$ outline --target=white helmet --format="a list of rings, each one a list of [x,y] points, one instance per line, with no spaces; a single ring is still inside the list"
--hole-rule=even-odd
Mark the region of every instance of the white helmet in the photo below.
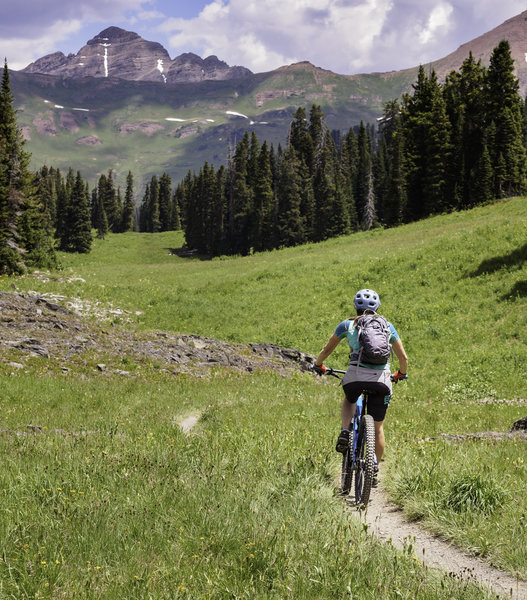
[[[380,305],[380,300],[378,294],[374,291],[370,289],[362,289],[355,295],[354,300],[354,305],[357,310],[365,310],[369,309],[375,312]]]

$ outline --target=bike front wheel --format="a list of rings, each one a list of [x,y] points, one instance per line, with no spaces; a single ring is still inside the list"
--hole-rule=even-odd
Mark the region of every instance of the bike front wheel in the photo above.
[[[356,451],[355,488],[355,500],[358,505],[366,506],[369,500],[373,479],[375,455],[375,431],[373,419],[371,415],[363,415],[360,422],[358,436]]]

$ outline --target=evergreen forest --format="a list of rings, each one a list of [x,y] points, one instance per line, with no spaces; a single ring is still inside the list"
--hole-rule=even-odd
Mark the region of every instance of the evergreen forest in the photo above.
[[[521,97],[508,41],[502,41],[493,51],[488,68],[471,55],[441,83],[434,72],[421,67],[411,92],[386,104],[377,124],[359,123],[345,132],[328,130],[321,106],[297,109],[291,121],[285,146],[275,148],[247,132],[231,151],[228,163],[217,168],[206,162],[198,173],[191,172],[174,187],[167,173],[150,178],[137,209],[133,174],[128,172],[124,194],[115,184],[111,167],[101,176],[92,191],[80,172],[70,168],[66,174],[46,165],[34,174],[28,170],[29,155],[24,148],[24,139],[17,125],[6,62],[0,92],[0,273],[21,273],[30,268],[56,268],[56,250],[85,253],[90,251],[93,233],[103,239],[107,232],[184,230],[187,250],[209,256],[241,255],[322,240],[380,226],[391,227],[441,213],[469,208],[497,199],[525,193],[527,186],[527,105]]]

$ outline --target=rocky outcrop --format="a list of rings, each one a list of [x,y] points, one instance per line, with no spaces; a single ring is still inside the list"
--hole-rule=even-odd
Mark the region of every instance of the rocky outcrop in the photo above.
[[[248,372],[271,369],[286,375],[293,372],[307,371],[314,358],[297,350],[283,348],[270,344],[235,344],[204,337],[166,332],[139,333],[111,326],[103,327],[83,318],[80,314],[96,316],[99,323],[104,322],[104,314],[95,305],[88,311],[86,306],[81,307],[79,300],[62,305],[52,298],[32,292],[25,294],[0,292],[0,372],[22,370],[27,368],[27,360],[31,357],[43,357],[48,360],[50,372],[67,373],[82,361],[95,372],[107,375],[133,376],[132,372],[122,370],[122,359],[126,356],[140,364],[155,362],[163,371],[176,375],[183,373],[202,377],[212,368],[219,367]],[[108,314],[114,315],[123,312],[113,308]]]
[[[170,65],[167,74],[167,82],[171,83],[180,82],[197,82],[207,80],[223,80],[243,77],[251,74],[251,71],[243,67],[231,67],[226,63],[213,55],[203,59],[197,55],[192,53],[184,53],[173,60]]]
[[[65,56],[61,51],[42,57],[22,70],[28,73],[41,73],[69,78],[94,77],[112,77],[136,81],[152,81],[164,83],[195,82],[206,80],[223,80],[237,78],[252,74],[249,70],[243,67],[231,67],[213,55],[203,59],[193,53],[186,53],[172,60],[164,47],[159,43],[145,40],[136,33],[124,30],[117,27],[109,27],[90,40],[77,53]]]

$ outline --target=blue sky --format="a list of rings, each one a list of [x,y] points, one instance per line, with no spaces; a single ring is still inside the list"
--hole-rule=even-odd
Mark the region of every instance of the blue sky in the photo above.
[[[136,32],[145,39],[162,43],[172,58],[189,50],[203,57],[214,54],[231,65],[242,65],[258,73],[303,60],[342,74],[348,74],[408,68],[444,57],[464,43],[490,30],[526,9],[525,2],[518,0],[481,0],[477,3],[469,0],[166,0],[21,0],[0,0],[0,57],[6,57],[11,69],[21,69],[37,58],[56,51],[76,53],[86,42],[108,26],[114,25]]]

